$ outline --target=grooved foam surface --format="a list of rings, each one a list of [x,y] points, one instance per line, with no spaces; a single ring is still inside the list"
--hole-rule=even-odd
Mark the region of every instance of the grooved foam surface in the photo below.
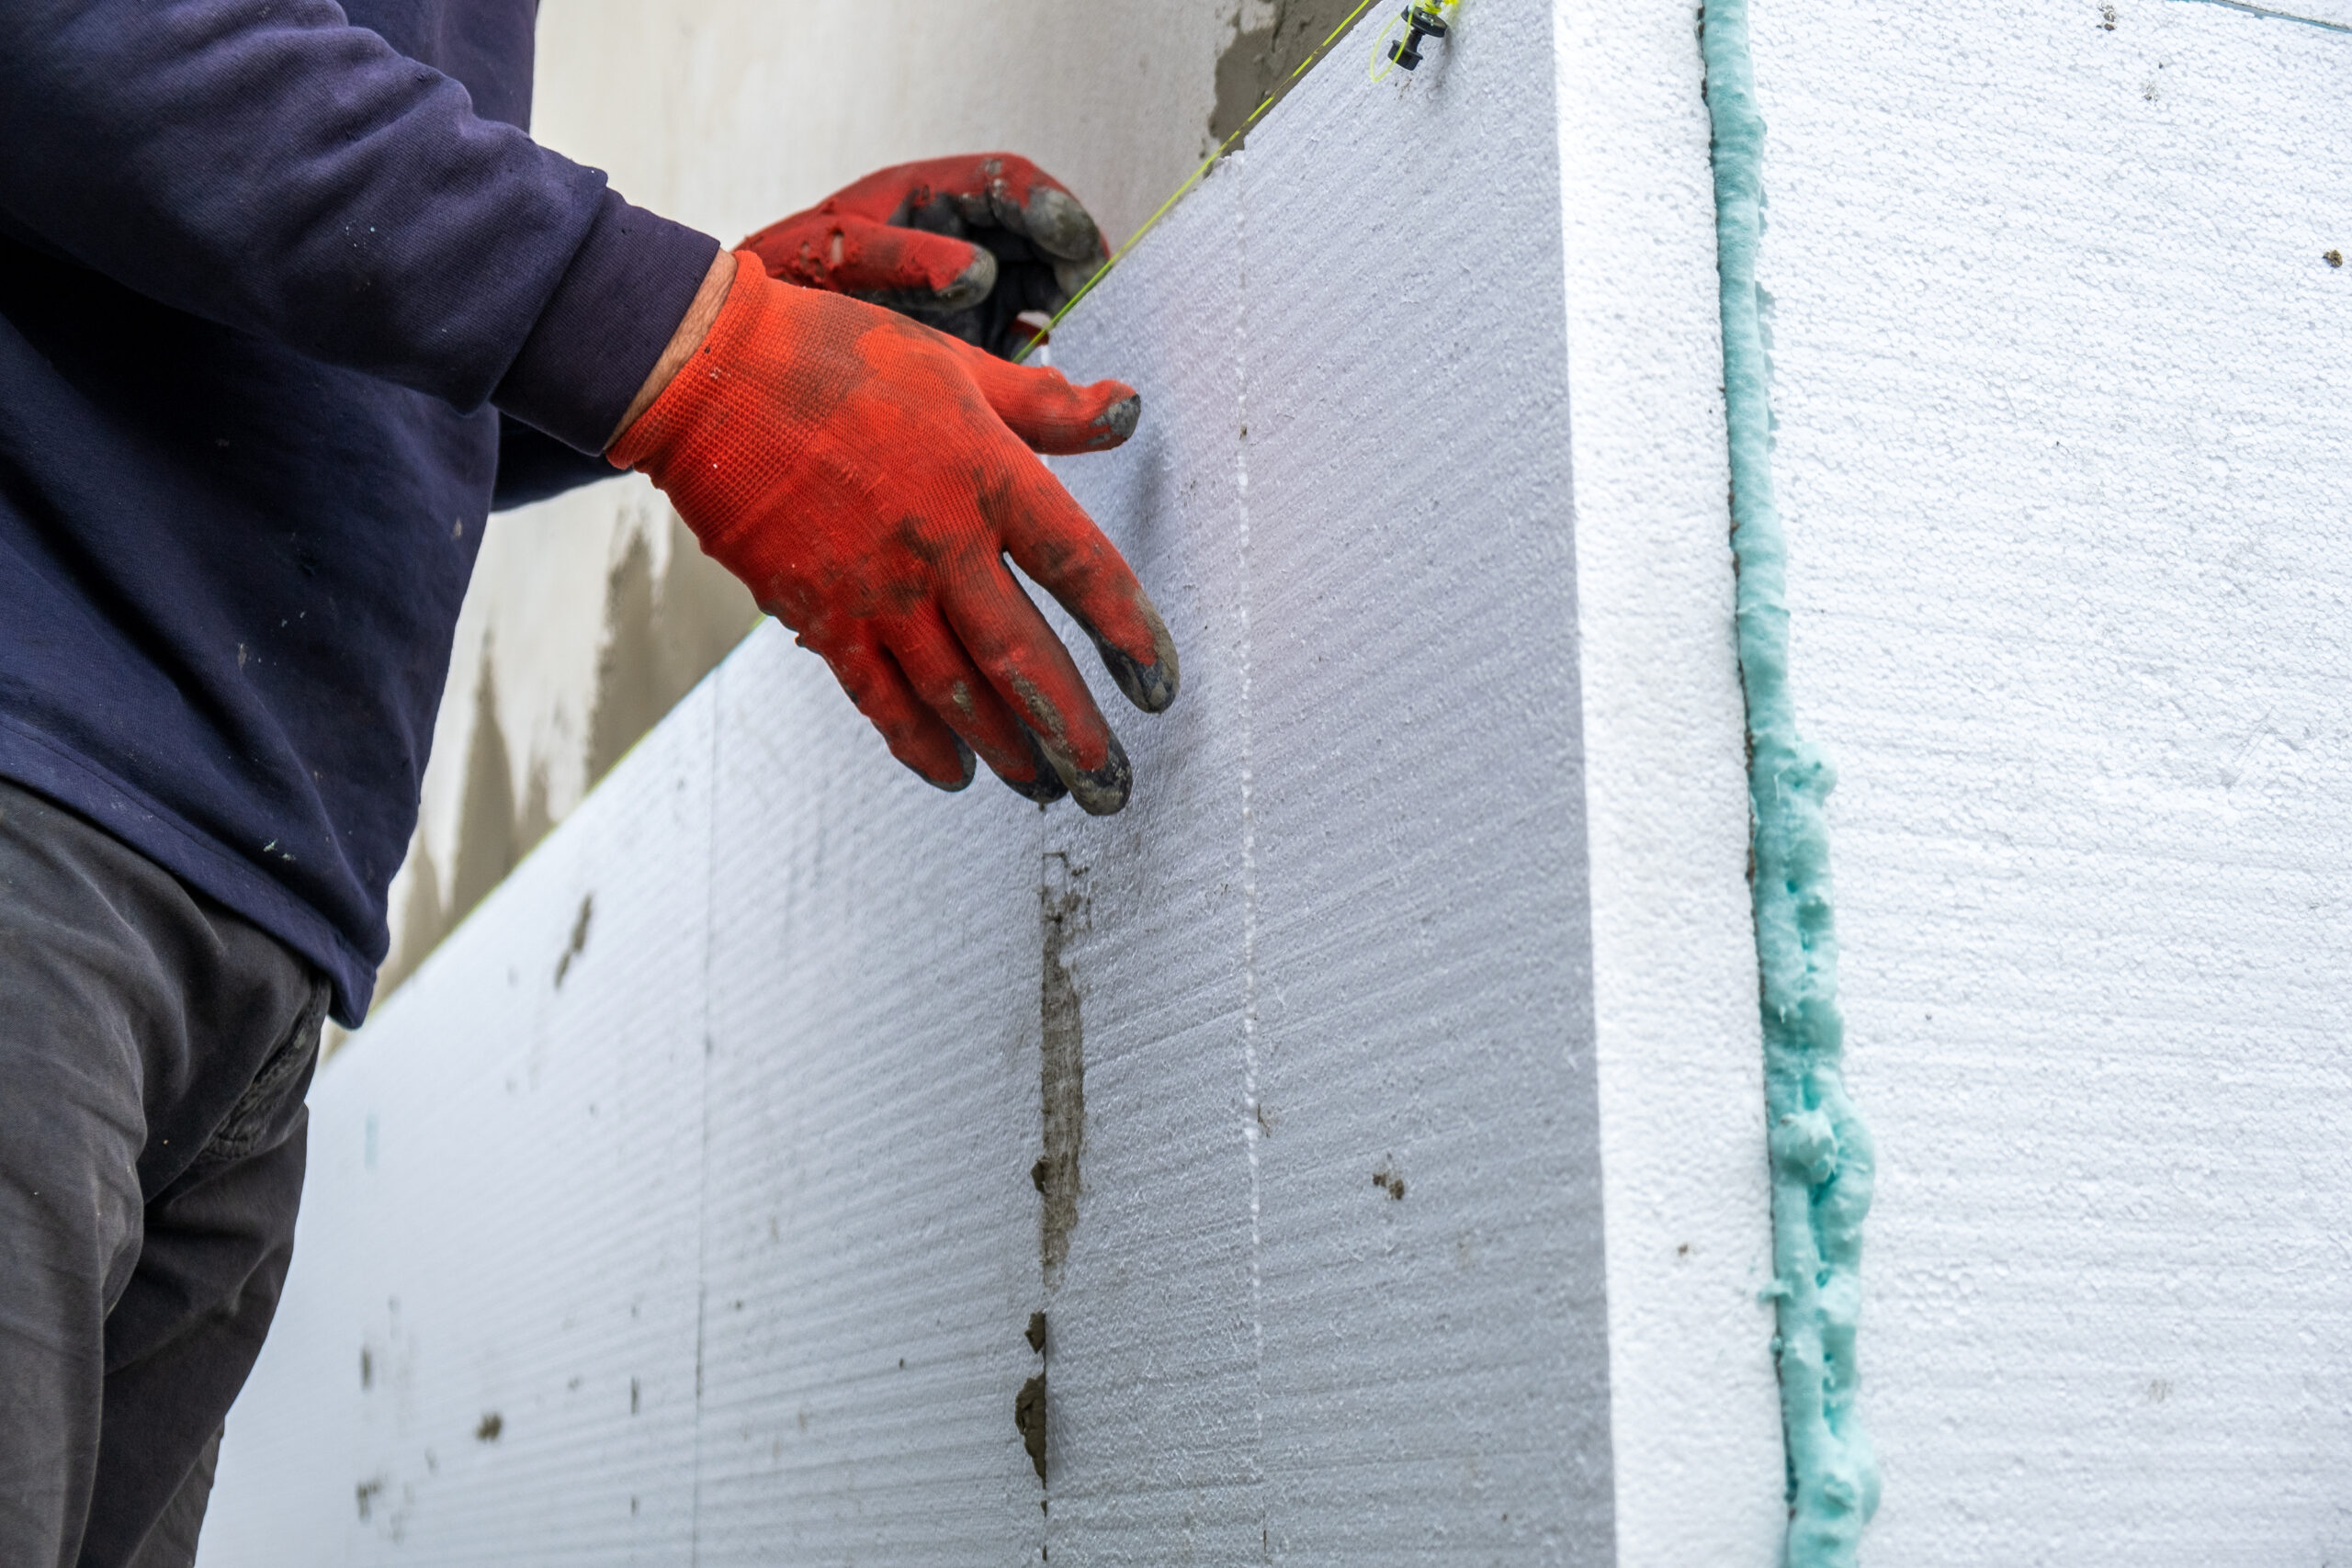
[[[1884,1469],[1884,1501],[1862,1557],[1884,1564],[2322,1564],[2352,1546],[2352,1307],[2341,1240],[2352,1227],[2352,1078],[2342,1044],[2352,1009],[2352,274],[2323,258],[2352,244],[2351,37],[2222,7],[2162,0],[1980,6],[1907,19],[1843,0],[1757,0],[1752,11],[1769,204],[1758,276],[1773,299],[1774,396],[1800,728],[1838,759],[1833,823],[1850,1081],[1882,1151],[1863,1276],[1861,1404]]]

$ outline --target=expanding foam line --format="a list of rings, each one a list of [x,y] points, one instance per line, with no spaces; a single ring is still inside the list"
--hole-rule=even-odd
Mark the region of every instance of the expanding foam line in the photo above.
[[[1753,913],[1759,968],[1775,1262],[1776,1358],[1782,1408],[1791,1515],[1785,1559],[1790,1568],[1851,1568],[1880,1491],[1876,1461],[1856,1410],[1861,1225],[1870,1202],[1875,1164],[1871,1138],[1845,1089],[1825,802],[1836,777],[1826,756],[1798,736],[1790,683],[1784,537],[1770,472],[1770,371],[1755,269],[1761,231],[1763,124],[1755,98],[1747,0],[1710,0],[1702,32],[1716,199],[1723,350],[1737,584],[1736,631],[1749,745]]]

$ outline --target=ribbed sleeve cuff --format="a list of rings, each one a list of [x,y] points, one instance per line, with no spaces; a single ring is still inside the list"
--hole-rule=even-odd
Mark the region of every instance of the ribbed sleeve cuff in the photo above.
[[[502,410],[586,453],[600,452],[686,313],[719,248],[717,239],[631,205],[607,187],[596,217],[492,400]]]

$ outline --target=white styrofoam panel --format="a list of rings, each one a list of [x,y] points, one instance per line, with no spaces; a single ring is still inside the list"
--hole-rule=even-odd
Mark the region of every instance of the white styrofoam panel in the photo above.
[[[579,1564],[681,1562],[691,1538],[704,997],[690,981],[705,954],[714,701],[707,688],[683,705],[429,963],[366,1038],[323,1069],[311,1096],[310,1170],[293,1269],[269,1343],[230,1425],[202,1550],[207,1568],[410,1562]]]
[[[2352,243],[2351,37],[2222,7],[2160,1],[1987,4],[1889,26],[1883,11],[1842,0],[1771,0],[1753,11],[1770,209],[1759,275],[1774,299],[1775,398],[1801,724],[1840,767],[1831,810],[1852,1085],[1882,1150],[1860,1341],[1864,1412],[1884,1467],[1884,1503],[1866,1553],[1889,1563],[2322,1563],[2352,1545],[2352,1322],[2342,1238],[2352,1230],[2352,1077],[2342,1045],[2352,1006],[2352,274],[2323,258]]]
[[[822,665],[771,624],[720,669],[710,951],[689,984],[710,998],[701,1428],[697,1445],[699,1562],[873,1562],[916,1564],[1026,1561],[1037,1540],[1036,1484],[1012,1423],[1013,1400],[1031,1359],[1022,1337],[1035,1299],[1036,1195],[1027,1179],[1037,1129],[1038,941],[1035,808],[986,779],[966,796],[944,796],[897,767]]]
[[[1246,161],[1244,440],[1250,568],[1253,974],[1258,1091],[1274,1130],[1260,1143],[1264,1450],[1270,1551],[1295,1564],[1613,1560],[1602,1228],[1595,1097],[1557,157],[1549,7],[1493,6],[1467,15],[1438,59],[1367,92],[1362,71],[1334,71],[1301,86],[1273,112]]]
[[[1775,1562],[1787,1516],[1773,1477],[1782,1461],[1770,1308],[1758,1299],[1771,1272],[1756,959],[1746,874],[1747,829],[1734,615],[1709,127],[1689,11],[1564,0],[1555,8],[1577,587],[1591,893],[1595,1031],[1608,1254],[1610,1373],[1619,1560],[1628,1567]]]

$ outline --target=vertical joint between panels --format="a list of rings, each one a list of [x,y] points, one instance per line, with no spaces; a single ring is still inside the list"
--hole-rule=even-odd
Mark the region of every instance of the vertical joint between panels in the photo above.
[[[1228,157],[1227,173],[1240,187],[1236,202],[1236,272],[1238,282],[1233,333],[1236,446],[1234,462],[1235,507],[1240,591],[1238,595],[1238,705],[1241,728],[1239,796],[1242,874],[1243,964],[1242,1034],[1244,1085],[1242,1135],[1248,1168],[1252,1429],[1251,1474],[1258,1485],[1261,1555],[1271,1556],[1263,1489],[1264,1353],[1262,1274],[1261,1134],[1257,938],[1258,907],[1253,694],[1254,653],[1252,611],[1254,596],[1248,463],[1250,287],[1248,237],[1249,185],[1244,152]]]
[[[696,1148],[695,1225],[696,1229],[693,1422],[689,1479],[688,1568],[699,1568],[706,1348],[707,1342],[711,1143],[711,1065],[714,1050],[712,998],[718,923],[717,870],[719,861],[719,814],[728,674],[724,661],[712,674],[711,732],[708,762],[704,880],[705,904],[700,1020],[695,1062],[699,1081]]]
[[[1700,39],[1712,142],[1734,555],[1737,572],[1736,629],[1747,735],[1752,911],[1758,964],[1778,1334],[1774,1337],[1787,1467],[1787,1568],[1855,1568],[1863,1529],[1878,1505],[1879,1471],[1858,1410],[1861,1228],[1871,1197],[1875,1162],[1870,1134],[1846,1089],[1826,802],[1836,775],[1826,755],[1799,735],[1792,693],[1785,532],[1773,489],[1770,347],[1757,265],[1763,229],[1765,125],[1757,98],[1747,0],[1707,0]]]

